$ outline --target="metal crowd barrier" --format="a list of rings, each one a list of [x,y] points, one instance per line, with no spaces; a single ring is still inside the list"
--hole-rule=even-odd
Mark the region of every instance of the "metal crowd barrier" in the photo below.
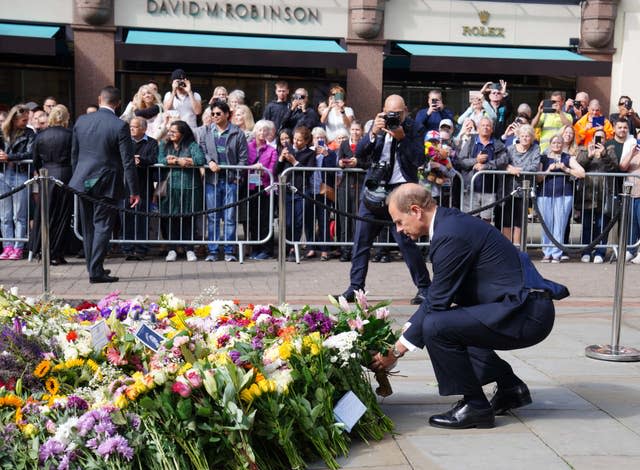
[[[567,219],[563,224],[563,234],[560,241],[567,248],[580,249],[585,247],[600,234],[609,221],[616,205],[619,201],[619,195],[626,180],[635,185],[639,176],[625,173],[607,173],[587,172],[584,179],[569,178],[571,189],[571,202]],[[479,200],[490,201],[492,196],[496,201],[506,196],[514,186],[521,186],[524,180],[528,180],[535,195],[542,195],[549,184],[548,180],[537,181],[538,177],[546,177],[554,173],[540,172],[521,172],[521,178],[516,178],[505,171],[485,170],[473,174],[466,195],[463,210],[468,211],[474,209]],[[512,235],[514,243],[519,244],[514,228],[520,221],[522,208],[520,202],[523,195],[519,194],[481,215],[508,236]],[[552,245],[542,241],[543,231],[531,199],[527,207],[528,228],[525,246],[533,248],[540,248]],[[607,242],[598,244],[595,248],[612,249],[617,256],[618,240],[618,230],[612,230]],[[635,229],[629,232],[632,242],[628,244],[628,248],[635,249],[640,245],[640,232]],[[555,224],[552,216],[548,219],[547,225]]]
[[[0,242],[20,242],[27,243],[30,235],[30,223],[33,219],[35,206],[39,195],[39,186],[34,184],[13,195],[0,200]],[[22,184],[34,175],[33,160],[20,160],[22,161],[0,163],[0,194],[4,194]],[[25,244],[24,253],[26,254],[28,250]],[[20,210],[21,214],[16,213],[16,209]],[[21,203],[22,207],[16,205]]]
[[[210,211],[216,207],[222,207],[244,199],[259,188],[263,188],[262,175],[267,175],[271,187],[275,181],[268,171],[255,169],[249,166],[221,165],[219,172],[214,174],[213,183],[209,185],[207,177],[213,175],[207,167],[179,168],[158,164],[139,170],[139,183],[141,190],[141,201],[136,210],[142,213],[151,211],[156,217],[137,216],[133,214],[121,214],[111,243],[118,244],[125,250],[135,251],[146,250],[153,245],[173,246],[218,245],[219,254],[228,246],[236,247],[238,261],[244,262],[245,246],[257,246],[272,240],[274,215],[273,191],[269,191],[267,199],[255,198],[228,209],[220,211]],[[74,232],[78,238],[82,239],[78,216],[74,218]],[[74,203],[74,213],[78,215],[78,196]],[[180,217],[171,217],[171,214],[186,214]],[[210,233],[217,229],[217,238]],[[235,230],[228,230],[230,225]]]
[[[286,224],[285,237],[286,246],[294,251],[296,262],[300,263],[301,249],[304,245],[308,251],[332,252],[340,247],[350,246],[353,242],[356,221],[333,210],[357,215],[360,202],[360,194],[364,181],[365,170],[353,168],[348,169],[303,167],[297,166],[286,169],[279,177],[280,184],[292,183],[295,187],[295,193],[290,192],[285,194],[284,206],[286,214],[292,214],[287,218],[283,218]],[[446,181],[439,189],[438,194],[434,196],[440,206],[453,207],[461,200],[463,187],[461,174],[455,172],[453,178]],[[384,227],[373,245],[376,250],[397,247],[388,227]],[[428,246],[429,241],[425,239],[418,242],[419,246]],[[325,191],[323,184],[330,186],[333,191]],[[295,224],[297,214],[298,225]],[[311,197],[316,203],[310,202]]]

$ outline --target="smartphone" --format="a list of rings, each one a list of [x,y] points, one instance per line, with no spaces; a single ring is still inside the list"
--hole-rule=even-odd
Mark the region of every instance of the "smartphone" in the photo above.
[[[636,146],[639,151],[640,149],[640,138],[638,139],[637,140],[637,144]]]
[[[601,135],[597,135],[594,137],[594,141],[595,145],[602,144],[602,137]]]
[[[605,120],[604,116],[596,116],[592,118],[592,126],[595,127],[603,127],[605,122]]]
[[[554,113],[557,111],[553,108],[553,104],[554,104],[552,100],[543,100],[543,113]]]
[[[321,147],[325,147],[325,139],[323,138],[319,138],[317,142],[317,145]]]
[[[471,102],[475,99],[478,98],[482,98],[482,94],[478,91],[472,90],[473,91],[469,91],[469,102]]]
[[[433,98],[432,100],[431,98],[431,105],[436,105],[438,104],[438,100],[437,98]]]

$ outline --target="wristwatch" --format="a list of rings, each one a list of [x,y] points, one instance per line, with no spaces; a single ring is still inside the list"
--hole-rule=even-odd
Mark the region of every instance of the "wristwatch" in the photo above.
[[[391,355],[395,358],[398,359],[404,356],[404,353],[399,352],[397,349],[395,345],[394,345],[391,351]]]

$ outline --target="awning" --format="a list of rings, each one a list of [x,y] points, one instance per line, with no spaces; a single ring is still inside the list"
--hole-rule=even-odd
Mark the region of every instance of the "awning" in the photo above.
[[[411,54],[410,65],[410,70],[422,72],[486,73],[505,74],[514,74],[570,76],[611,76],[611,62],[598,61],[565,49],[553,49],[477,46],[430,44],[397,43],[397,46]]]
[[[56,42],[55,37],[60,30],[60,26],[51,26],[28,24],[0,23],[0,53],[38,55],[56,56]]]
[[[334,40],[320,39],[306,39],[279,37],[241,36],[154,31],[129,30],[124,40],[116,44],[116,54],[118,59],[126,60],[166,62],[204,63],[229,65],[320,68],[356,68],[357,55],[346,51]]]

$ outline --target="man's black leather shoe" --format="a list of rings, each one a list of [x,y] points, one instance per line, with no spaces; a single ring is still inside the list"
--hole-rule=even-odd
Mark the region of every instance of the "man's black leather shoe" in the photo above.
[[[471,407],[462,400],[456,403],[452,409],[442,414],[434,415],[429,418],[429,425],[436,427],[453,429],[482,428],[493,428],[495,425],[495,416],[492,408],[478,409]]]
[[[420,291],[419,290],[415,297],[410,300],[410,303],[413,305],[420,305],[424,301],[426,297],[426,293],[424,293]]]
[[[103,276],[95,277],[90,278],[90,283],[94,284],[95,283],[108,283],[115,282],[119,281],[119,278],[115,276],[109,276],[106,272]]]
[[[525,406],[533,402],[532,400],[530,392],[526,384],[523,383],[519,385],[505,390],[497,388],[495,393],[490,402],[496,416],[497,415],[502,415],[509,411],[509,410]]]
[[[348,301],[346,302],[355,302],[355,300],[356,300],[354,291],[353,291],[349,289],[350,290],[348,290],[341,294],[334,296],[337,300],[340,296],[346,297],[344,298]]]

